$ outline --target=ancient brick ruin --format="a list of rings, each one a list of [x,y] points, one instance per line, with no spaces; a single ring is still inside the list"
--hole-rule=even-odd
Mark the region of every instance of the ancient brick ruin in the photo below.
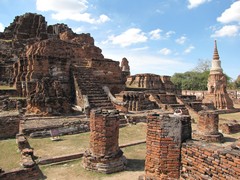
[[[203,111],[199,112],[199,117],[197,125],[197,129],[195,133],[194,132],[195,137],[208,142],[223,142],[223,136],[219,131],[219,114],[213,111]]]
[[[37,14],[27,13],[22,16],[17,16],[11,24],[4,31],[1,35],[0,63],[1,73],[1,84],[10,85],[16,89],[15,96],[27,97],[27,111],[33,113],[49,115],[56,115],[64,113],[71,113],[71,108],[72,104],[80,105],[84,109],[86,105],[85,97],[89,95],[89,100],[90,106],[93,106],[94,100],[91,100],[90,96],[95,97],[96,91],[100,91],[100,95],[105,93],[101,90],[103,85],[107,85],[113,93],[118,93],[123,90],[126,77],[130,73],[127,58],[123,59],[122,68],[119,66],[119,62],[104,58],[100,49],[94,45],[94,39],[88,34],[76,34],[65,24],[48,25],[44,17]],[[101,105],[106,99],[99,98],[98,100]],[[92,86],[94,82],[99,82],[99,86]]]
[[[125,156],[124,158],[123,153],[119,147],[118,138],[119,140],[119,113],[115,110],[103,111],[100,109],[91,112],[90,121],[90,147],[85,153],[83,159],[83,165],[85,169],[100,172],[109,174],[110,173],[121,171],[125,169],[126,161]]]
[[[138,179],[178,179],[180,176],[180,161],[181,143],[185,140],[191,138],[191,124],[189,116],[169,115],[164,115],[155,114],[148,116],[147,135],[146,142],[147,150],[145,164],[145,175]]]
[[[227,84],[226,76],[223,73],[223,71],[221,67],[221,63],[218,52],[217,45],[216,41],[215,40],[214,52],[213,56],[212,65],[209,76],[208,81],[208,92],[209,93],[205,94],[203,101],[205,103],[213,103],[216,108],[219,109],[232,109],[233,107],[233,103],[228,94],[226,90]]]
[[[82,165],[87,170],[109,174],[125,170],[127,165],[125,156],[119,146],[119,136],[120,120],[126,125],[141,122],[147,123],[145,174],[138,178],[143,179],[240,179],[240,140],[223,148],[216,144],[224,141],[223,134],[219,130],[226,134],[239,132],[239,123],[233,123],[222,124],[219,129],[219,114],[239,111],[233,108],[233,104],[226,91],[226,78],[222,70],[216,43],[215,44],[212,65],[208,81],[208,92],[200,94],[201,98],[196,98],[196,94],[178,94],[174,85],[171,81],[169,76],[162,76],[154,74],[142,74],[130,75],[130,67],[127,59],[123,58],[121,62],[105,58],[100,48],[95,46],[93,37],[89,34],[76,34],[65,24],[48,25],[43,16],[31,13],[27,13],[21,16],[17,16],[11,24],[0,35],[0,84],[11,88],[4,90],[0,90],[0,107],[2,112],[11,112],[16,109],[15,114],[0,116],[0,139],[12,138],[16,136],[17,144],[21,153],[21,160],[22,168],[15,171],[5,173],[0,171],[0,179],[37,179],[39,171],[34,158],[34,152],[27,141],[27,137],[46,137],[51,136],[51,130],[56,130],[62,135],[78,133],[90,131],[90,147],[81,155],[72,155],[71,158],[65,157],[59,157],[57,162],[71,159],[72,157],[83,158]],[[192,133],[192,120],[189,111],[198,116],[197,129]]]

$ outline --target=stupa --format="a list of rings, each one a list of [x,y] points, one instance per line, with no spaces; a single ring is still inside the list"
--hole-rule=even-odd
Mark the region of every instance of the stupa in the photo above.
[[[208,79],[208,85],[207,83],[208,88],[208,92],[205,96],[203,100],[203,103],[213,103],[216,109],[233,109],[233,102],[230,98],[226,90],[227,85],[227,81],[226,77],[223,72],[223,70],[221,66],[221,63],[217,47],[217,41],[215,40],[213,57],[212,64],[212,68],[211,66],[210,73]]]

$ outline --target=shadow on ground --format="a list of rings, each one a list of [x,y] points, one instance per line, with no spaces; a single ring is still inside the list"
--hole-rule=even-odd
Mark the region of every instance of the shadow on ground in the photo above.
[[[145,164],[145,160],[141,159],[127,159],[127,169],[125,170],[130,171],[144,171]]]

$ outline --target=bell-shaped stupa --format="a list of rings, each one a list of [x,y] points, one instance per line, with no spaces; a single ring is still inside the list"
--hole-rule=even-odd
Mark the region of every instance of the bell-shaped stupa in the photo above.
[[[228,94],[226,89],[227,85],[227,81],[226,77],[223,72],[223,70],[221,67],[221,63],[218,52],[216,39],[215,39],[213,58],[212,63],[212,68],[211,66],[210,73],[208,79],[208,85],[207,83],[208,88],[208,92],[205,96],[203,100],[203,103],[213,103],[216,109],[232,109],[233,107],[233,103]]]
[[[215,39],[214,50],[212,64],[211,71],[210,69],[210,74],[221,74],[223,73],[223,69],[221,67],[221,63],[220,58],[218,53],[217,44],[216,40]]]

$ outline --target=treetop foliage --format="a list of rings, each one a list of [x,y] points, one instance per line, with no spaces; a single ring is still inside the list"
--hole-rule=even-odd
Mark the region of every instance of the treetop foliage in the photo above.
[[[193,70],[182,73],[176,73],[171,77],[171,81],[175,84],[177,89],[180,90],[207,90],[208,77],[210,72],[211,65],[211,61],[209,60],[207,60],[199,59],[197,65]],[[233,89],[240,88],[240,75],[237,80],[233,82],[233,81],[229,76],[225,74],[227,81],[228,89]]]

